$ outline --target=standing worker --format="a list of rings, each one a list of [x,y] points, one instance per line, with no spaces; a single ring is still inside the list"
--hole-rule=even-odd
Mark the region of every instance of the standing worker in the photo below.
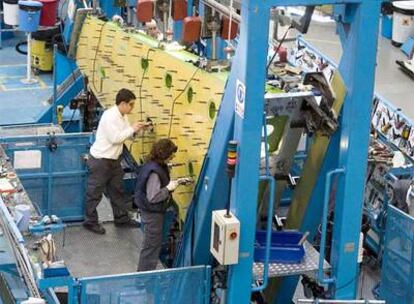
[[[89,174],[86,197],[85,220],[83,224],[85,228],[99,234],[105,234],[105,230],[98,220],[98,214],[96,209],[102,198],[103,193],[108,194],[113,211],[115,225],[124,226],[128,226],[132,224],[125,205],[123,195],[123,170],[121,166],[121,155],[123,148],[123,144],[126,139],[131,137],[137,132],[145,128],[146,124],[136,122],[130,125],[126,116],[132,111],[136,97],[129,89],[121,89],[116,96],[116,104],[112,107],[104,112],[100,120],[96,134],[96,139],[90,150],[90,154],[87,164]]]
[[[145,24],[146,34],[159,41],[162,41],[164,37],[162,33],[158,30],[157,23],[153,18],[150,22],[146,22]]]
[[[414,217],[414,204],[413,199],[411,194],[413,187],[413,179],[401,179],[396,181],[392,184],[391,201],[392,205],[393,205],[404,212]]]
[[[162,244],[162,235],[165,210],[170,206],[171,194],[180,184],[185,182],[185,179],[171,180],[167,163],[173,159],[177,150],[177,146],[169,139],[161,139],[153,144],[150,154],[150,160],[140,168],[138,175],[135,196],[135,204],[139,207],[141,215],[141,222],[144,226],[144,238],[138,265],[138,271],[147,271],[156,269]]]

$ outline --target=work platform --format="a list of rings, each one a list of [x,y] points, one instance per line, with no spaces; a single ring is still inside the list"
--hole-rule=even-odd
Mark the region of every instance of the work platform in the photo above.
[[[285,263],[269,263],[269,277],[277,277],[295,275],[299,275],[317,271],[319,266],[319,254],[311,244],[306,240],[304,244],[305,254],[302,263],[295,263],[291,264]],[[253,263],[253,274],[256,279],[260,279],[263,277],[264,267],[264,263]],[[324,270],[330,269],[330,265],[325,261],[323,266]]]

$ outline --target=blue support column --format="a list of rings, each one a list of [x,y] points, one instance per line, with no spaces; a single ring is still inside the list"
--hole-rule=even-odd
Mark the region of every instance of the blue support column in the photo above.
[[[181,41],[182,33],[183,23],[180,19],[180,21],[173,21],[173,32],[174,40],[179,41]],[[187,3],[187,14],[188,16],[192,16],[193,14],[193,2],[192,0],[188,0]]]
[[[174,40],[177,41],[181,41],[182,34],[183,22],[181,21],[174,21],[173,24],[173,32]]]
[[[228,283],[227,304],[249,303],[251,294],[252,280],[253,250],[256,220],[257,198],[258,190],[261,134],[262,128],[262,118],[264,106],[264,89],[266,69],[267,43],[268,29],[270,10],[260,1],[242,1],[242,18],[240,43],[234,60],[237,64],[236,76],[237,80],[235,86],[230,86],[234,91],[234,96],[240,100],[240,106],[244,107],[244,111],[236,111],[234,131],[234,139],[239,143],[238,156],[238,165],[235,178],[232,185],[231,210],[240,221],[240,236],[239,263],[230,267]],[[240,114],[244,112],[244,117]],[[242,87],[245,87],[244,93]]]
[[[366,0],[358,4],[347,5],[344,10],[346,14],[342,19],[353,23],[338,25],[344,51],[339,68],[347,89],[347,94],[343,109],[341,123],[341,131],[338,167],[342,167],[346,170],[345,175],[339,176],[336,198],[334,226],[331,259],[335,281],[335,299],[351,299],[356,297],[359,271],[357,261],[365,180],[370,126],[370,121],[374,84],[380,5],[379,1]]]
[[[226,40],[224,40],[217,35],[216,44],[216,59],[225,59],[226,57],[226,53],[225,55],[224,49],[227,45]],[[206,52],[205,56],[208,58],[211,58],[212,54],[212,39],[207,39]]]
[[[231,210],[240,219],[241,226],[239,256],[239,264],[229,267],[227,303],[248,303],[251,295],[253,251],[259,170],[261,125],[261,116],[263,112],[265,73],[269,11],[270,5],[306,5],[331,4],[329,0],[302,0],[266,1],[252,0],[242,4],[242,14],[241,35],[232,70],[223,99],[208,153],[206,157],[191,207],[186,222],[182,247],[177,259],[177,265],[209,263],[211,256],[208,251],[208,241],[210,233],[211,211],[225,205],[226,181],[224,171],[226,141],[231,138],[233,125],[234,105],[236,97],[240,100],[239,108],[244,107],[235,117],[234,132],[233,138],[239,143],[239,162],[235,179],[232,185]],[[346,177],[338,177],[333,242],[332,260],[336,291],[336,298],[354,298],[358,273],[357,260],[357,251],[362,210],[362,200],[369,133],[369,125],[374,76],[379,10],[380,3],[373,0],[351,1],[336,1],[343,4],[354,2],[345,6],[342,22],[352,22],[340,26],[344,53],[340,68],[347,90],[347,95],[341,119],[342,124],[328,150],[328,156],[324,164],[311,200],[323,201],[317,197],[324,191],[324,175],[336,165],[346,170]],[[312,216],[320,217],[321,209],[316,212],[311,211],[307,214],[303,227],[313,227],[318,224]],[[331,158],[335,163],[328,163]],[[289,285],[294,286],[290,280]]]
[[[100,6],[108,19],[110,19],[115,15],[120,15],[121,11],[121,8],[117,7],[114,6],[114,1],[112,0],[100,0]]]

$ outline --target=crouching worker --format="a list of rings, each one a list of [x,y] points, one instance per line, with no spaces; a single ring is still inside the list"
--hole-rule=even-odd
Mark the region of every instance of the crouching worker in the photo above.
[[[138,265],[138,271],[147,271],[156,269],[162,244],[162,236],[164,217],[166,210],[170,205],[171,201],[171,194],[179,185],[179,181],[171,181],[168,168],[167,163],[173,159],[177,150],[177,146],[169,139],[161,139],[153,144],[150,154],[150,160],[140,168],[137,179],[137,183],[135,193],[135,203],[141,211],[141,219],[144,229],[144,238]]]

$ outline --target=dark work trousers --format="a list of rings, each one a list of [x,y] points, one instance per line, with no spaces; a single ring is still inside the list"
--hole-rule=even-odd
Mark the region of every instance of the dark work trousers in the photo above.
[[[87,164],[89,174],[87,186],[85,216],[86,214],[85,222],[93,224],[98,223],[98,214],[96,209],[102,198],[104,192],[109,197],[113,212],[115,222],[125,222],[128,218],[128,213],[124,202],[123,193],[123,171],[121,165],[120,160],[100,159],[96,159],[90,155]]]
[[[141,250],[140,255],[138,266],[138,271],[146,271],[155,270],[157,265],[162,244],[162,237],[164,217],[164,213],[152,213],[141,210],[141,221],[143,225],[144,231],[144,238]]]

